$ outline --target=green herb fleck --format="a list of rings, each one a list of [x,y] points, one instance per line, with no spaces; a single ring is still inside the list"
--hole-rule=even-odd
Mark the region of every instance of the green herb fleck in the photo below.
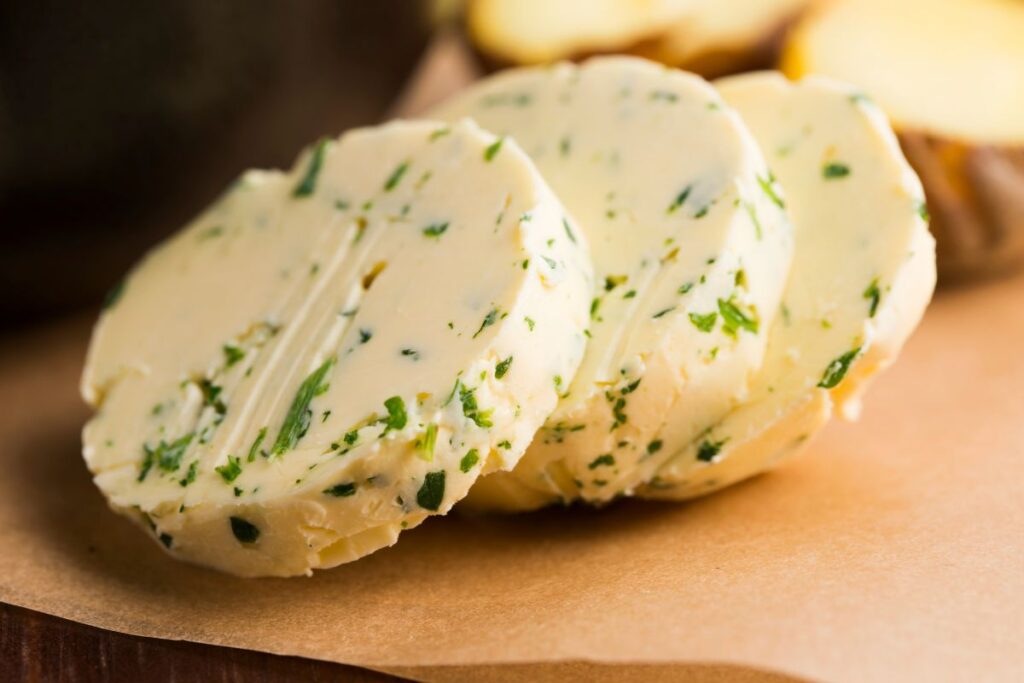
[[[647,453],[652,455],[657,452],[661,450],[663,443],[661,440],[654,440],[649,443],[646,449]]]
[[[446,232],[449,226],[449,222],[444,222],[430,225],[422,230],[425,237],[432,238],[440,238],[440,236]]]
[[[485,162],[491,162],[500,151],[504,141],[504,137],[500,137],[489,145],[484,151],[483,156]]]
[[[102,305],[102,310],[107,310],[113,307],[120,299],[124,291],[126,282],[126,278],[123,278],[110,289],[105,296]]]
[[[355,494],[357,487],[356,483],[351,482],[337,484],[322,491],[323,494],[334,497],[348,497]]]
[[[757,182],[770,200],[780,208],[785,208],[785,204],[783,200],[778,194],[775,189],[775,176],[770,172],[767,178],[762,177],[758,174],[757,178]]]
[[[401,430],[406,426],[408,418],[404,401],[400,396],[392,396],[384,401],[384,405],[388,413],[387,417],[381,418],[379,422],[385,424],[385,428],[381,436],[393,430]]]
[[[628,279],[628,275],[609,275],[605,277],[604,291],[610,291],[618,286],[626,283]]]
[[[436,511],[439,509],[444,497],[446,472],[443,470],[427,473],[421,486],[417,494],[417,502],[420,507],[427,510]]]
[[[693,188],[692,184],[685,187],[668,206],[667,213],[671,214],[678,210],[685,202],[691,193]]]
[[[588,464],[588,469],[593,470],[600,466],[611,466],[615,464],[615,457],[609,453],[608,454],[604,454],[597,457]]]
[[[823,168],[823,177],[828,180],[844,178],[850,175],[851,171],[848,165],[837,162],[829,162]]]
[[[253,462],[267,434],[267,427],[265,426],[260,429],[249,450],[247,458],[247,462]]]
[[[916,203],[916,211],[919,216],[923,221],[928,222],[930,221],[930,213],[926,201],[921,200]]]
[[[426,429],[422,437],[416,441],[416,451],[420,458],[428,462],[433,461],[436,444],[437,434],[437,425],[432,423],[427,425]]]
[[[728,300],[718,299],[718,308],[723,320],[723,329],[733,337],[740,328],[756,334],[759,328],[759,319],[754,310],[744,310],[733,298]]]
[[[216,467],[215,470],[223,479],[227,483],[233,482],[241,473],[242,469],[240,463],[240,458],[228,454],[228,461],[226,465]]]
[[[198,461],[196,460],[191,462],[185,476],[179,483],[181,487],[186,487],[196,480],[197,473]]]
[[[451,129],[448,127],[445,127],[434,130],[428,137],[429,142],[433,142],[451,133]]]
[[[708,333],[711,332],[717,319],[717,313],[713,311],[704,315],[692,312],[688,314],[690,320],[696,328],[702,332]]]
[[[238,347],[230,344],[226,344],[222,348],[225,358],[226,363],[225,367],[230,368],[242,359],[245,355],[245,351]]]
[[[170,549],[173,543],[173,537],[166,533],[161,533],[158,537],[159,541],[165,546],[163,547]]]
[[[474,339],[482,333],[484,329],[494,324],[498,318],[499,310],[495,308],[489,311],[485,316],[480,326],[472,337]]]
[[[240,543],[247,544],[252,544],[256,542],[260,535],[260,531],[256,526],[244,519],[234,516],[230,516],[230,526],[233,534]]]
[[[531,318],[527,316],[523,318],[528,327],[531,332],[534,330],[535,326],[535,321]]]
[[[478,450],[474,448],[468,451],[462,458],[459,465],[461,472],[468,473],[479,461],[479,455]]]
[[[461,385],[459,391],[464,416],[474,422],[478,427],[485,428],[493,427],[493,422],[489,419],[494,410],[480,411],[475,396],[475,389],[470,389],[464,385]]]
[[[658,319],[666,315],[672,311],[677,307],[673,305],[667,308],[661,310],[655,313],[652,317],[654,319]]]
[[[878,278],[875,278],[863,292],[863,298],[870,302],[869,309],[869,317],[873,318],[876,314],[880,301],[881,295]]]
[[[697,455],[697,459],[702,462],[712,462],[714,459],[720,452],[726,441],[726,440],[715,442],[705,440],[699,447]]]
[[[826,367],[821,380],[817,386],[821,388],[831,389],[835,387],[840,383],[847,373],[851,364],[861,351],[861,347],[857,347],[841,355],[835,359]]]
[[[513,356],[509,356],[509,357],[497,363],[495,370],[495,379],[502,379],[507,373],[513,361]]]
[[[312,413],[309,407],[314,398],[321,395],[327,390],[329,385],[323,382],[332,368],[336,359],[332,357],[326,360],[302,382],[285,417],[272,450],[273,455],[280,455],[295,447],[296,443],[303,437],[308,429]]]
[[[693,289],[694,284],[692,283],[686,283],[679,287],[677,291],[678,295],[685,295]]]
[[[327,138],[322,138],[315,146],[309,161],[305,174],[299,183],[292,192],[292,196],[296,198],[308,197],[314,193],[318,177],[321,170],[329,141]]]
[[[409,162],[405,161],[398,166],[389,176],[385,182],[383,188],[385,192],[389,192],[395,189],[402,179],[409,167]]]

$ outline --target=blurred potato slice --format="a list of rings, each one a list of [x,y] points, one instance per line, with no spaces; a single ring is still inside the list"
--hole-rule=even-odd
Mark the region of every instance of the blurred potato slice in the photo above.
[[[636,54],[707,76],[714,76],[770,65],[778,51],[784,29],[813,0],[470,0],[467,7],[467,28],[471,39],[486,61],[495,66],[526,65],[581,58],[600,53],[623,52]]]
[[[937,240],[940,275],[946,280],[996,273],[1024,262],[1024,1],[1003,0],[836,0],[809,14],[792,32],[783,50],[782,69],[795,79],[811,73],[829,76],[857,84],[891,116],[906,155],[925,185],[932,230]]]

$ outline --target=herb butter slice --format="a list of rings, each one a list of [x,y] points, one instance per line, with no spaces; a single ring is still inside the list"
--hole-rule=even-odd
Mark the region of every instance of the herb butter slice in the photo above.
[[[936,276],[934,242],[925,223],[922,186],[906,162],[884,115],[863,95],[841,84],[811,77],[793,84],[778,74],[756,74],[721,80],[717,85],[723,97],[742,114],[761,145],[785,192],[795,229],[796,248],[792,276],[770,337],[766,362],[747,403],[709,429],[673,459],[639,495],[652,498],[679,499],[699,496],[755,474],[793,453],[824,425],[835,409],[852,418],[869,379],[892,362],[921,317],[933,291]]]
[[[635,58],[597,58],[582,64],[508,71],[484,81],[439,108],[433,115],[453,121],[468,115],[487,128],[517,141],[528,153],[579,224],[590,244],[595,268],[586,357],[576,378],[554,378],[562,401],[514,472],[482,479],[465,502],[479,508],[526,509],[576,498],[598,503],[626,493],[655,474],[663,461],[745,397],[749,377],[758,369],[789,268],[793,242],[781,194],[753,138],[738,117],[703,79]],[[567,224],[565,231],[570,240],[585,237]]]
[[[291,576],[353,560],[394,542],[400,531],[448,510],[481,474],[514,466],[557,400],[556,380],[570,382],[583,355],[592,281],[585,239],[517,145],[484,132],[471,123],[399,122],[322,141],[302,156],[290,173],[254,171],[245,174],[228,193],[180,233],[147,256],[126,279],[118,299],[104,311],[95,330],[82,381],[82,394],[97,411],[84,430],[84,459],[113,508],[144,525],[171,555],[244,576]]]

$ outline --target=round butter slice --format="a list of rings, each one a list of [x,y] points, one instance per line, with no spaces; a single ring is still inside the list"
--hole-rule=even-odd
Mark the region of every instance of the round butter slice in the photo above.
[[[760,367],[767,336],[788,273],[792,247],[791,232],[780,196],[756,144],[738,116],[724,104],[715,90],[702,79],[636,58],[596,58],[584,64],[514,70],[485,80],[433,112],[450,121],[467,115],[491,131],[514,138],[531,157],[587,235],[595,267],[595,289],[591,304],[588,348],[576,380],[560,382],[561,402],[514,472],[486,477],[474,488],[465,504],[481,509],[518,510],[577,499],[600,503],[625,494],[654,475],[665,459],[744,399],[751,374]]]
[[[794,225],[796,246],[791,279],[771,334],[764,367],[752,390],[749,401],[678,453],[639,494],[650,498],[683,499],[705,494],[760,472],[800,449],[838,408],[844,416],[854,417],[869,379],[891,364],[922,316],[932,294],[936,279],[934,241],[928,231],[921,184],[903,157],[892,130],[881,111],[858,92],[838,83],[811,77],[794,84],[774,72],[727,78],[717,84],[722,96],[745,118],[786,192],[786,202]]]
[[[482,473],[513,467],[557,401],[557,386],[572,379],[584,350],[592,276],[584,238],[517,145],[465,123],[399,122],[322,141],[300,159],[291,173],[249,171],[228,193],[187,228],[147,256],[129,276],[96,326],[82,381],[82,394],[97,412],[84,429],[84,459],[113,508],[144,524],[174,557],[245,576],[294,576],[356,559],[394,542],[400,531],[450,509]]]

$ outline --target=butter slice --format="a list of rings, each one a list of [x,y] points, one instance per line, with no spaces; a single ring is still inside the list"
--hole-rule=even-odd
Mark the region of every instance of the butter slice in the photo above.
[[[290,576],[347,562],[394,543],[400,531],[451,509],[482,473],[512,468],[558,400],[558,384],[571,381],[583,354],[592,280],[585,238],[514,141],[489,135],[471,123],[398,122],[323,141],[303,155],[290,173],[251,171],[193,223],[147,256],[128,277],[95,328],[80,389],[97,412],[84,429],[84,458],[111,507],[141,524],[175,557],[244,576]]]
[[[791,228],[758,146],[742,122],[705,80],[636,58],[595,58],[579,66],[568,64],[508,71],[486,80],[439,107],[434,115],[451,121],[467,115],[489,130],[514,138],[530,156],[585,232],[590,243],[596,275],[586,356],[574,382],[561,384],[562,401],[514,472],[486,477],[474,488],[465,504],[482,509],[518,510],[578,499],[600,504],[631,491],[654,475],[670,454],[688,445],[702,429],[745,399],[750,377],[760,368],[769,331],[788,274],[792,251]]]
[[[647,498],[682,499],[702,495],[756,474],[799,451],[836,411],[848,418],[856,417],[860,398],[871,378],[891,363],[919,321],[931,297],[936,280],[934,241],[928,231],[922,186],[906,162],[885,116],[863,95],[844,85],[817,77],[791,83],[778,74],[764,73],[727,78],[716,84],[725,100],[740,112],[755,135],[784,189],[795,229],[796,249],[791,278],[770,338],[765,366],[747,402],[689,446],[678,453],[639,494]]]

